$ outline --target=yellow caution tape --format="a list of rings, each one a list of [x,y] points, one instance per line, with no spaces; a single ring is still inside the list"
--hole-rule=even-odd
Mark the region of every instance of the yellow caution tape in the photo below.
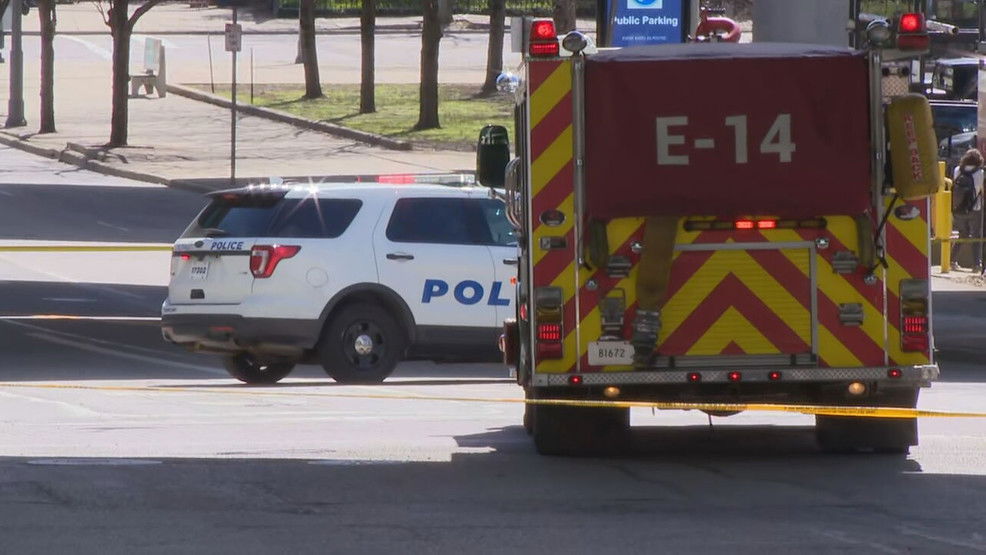
[[[986,413],[930,410],[890,407],[804,405],[767,404],[763,403],[711,403],[620,401],[552,399],[528,399],[481,397],[441,396],[355,393],[338,393],[257,391],[257,386],[244,386],[236,389],[220,390],[189,387],[147,386],[94,386],[59,384],[32,384],[0,382],[0,388],[56,389],[125,392],[141,392],[220,394],[231,395],[340,398],[380,400],[407,400],[453,402],[502,403],[609,408],[648,408],[666,410],[694,410],[716,412],[728,412],[747,411],[796,413],[807,415],[844,416],[875,418],[986,418]]]
[[[941,238],[933,238],[930,240],[937,242],[963,243],[986,243],[986,238],[947,238],[949,239]]]
[[[0,252],[141,252],[172,251],[173,245],[153,244],[150,245],[124,245],[102,246],[56,245],[0,245]]]

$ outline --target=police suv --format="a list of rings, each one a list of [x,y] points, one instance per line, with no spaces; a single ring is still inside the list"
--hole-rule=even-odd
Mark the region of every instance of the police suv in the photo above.
[[[296,363],[319,363],[336,382],[371,383],[383,381],[403,358],[475,360],[498,360],[497,341],[504,318],[513,317],[517,250],[513,229],[505,216],[503,203],[483,188],[434,185],[361,183],[302,186],[255,186],[212,193],[210,202],[174,244],[168,296],[162,306],[162,332],[165,340],[197,351],[223,354],[226,368],[232,376],[246,383],[274,383],[288,375]]]

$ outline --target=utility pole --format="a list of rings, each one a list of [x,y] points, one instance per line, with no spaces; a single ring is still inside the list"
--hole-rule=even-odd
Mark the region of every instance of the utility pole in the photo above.
[[[11,12],[11,36],[10,59],[10,90],[8,106],[8,114],[5,125],[6,128],[25,126],[23,92],[23,60],[21,22],[22,14],[22,0],[11,0],[8,8]]]

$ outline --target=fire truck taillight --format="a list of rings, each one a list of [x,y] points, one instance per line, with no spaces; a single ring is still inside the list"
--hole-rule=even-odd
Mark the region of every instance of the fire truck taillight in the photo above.
[[[901,301],[901,347],[904,352],[921,352],[928,351],[930,344],[930,330],[928,292],[928,285],[927,280],[911,279],[901,281],[900,289]]]
[[[534,290],[534,297],[536,353],[539,359],[558,359],[563,357],[563,346],[564,330],[562,320],[563,290],[558,287],[539,287]]]
[[[539,341],[561,341],[561,324],[547,323],[545,324],[539,324],[537,330],[537,336]]]
[[[549,19],[536,19],[531,22],[529,37],[529,43],[528,51],[531,57],[555,57],[559,55],[560,48],[553,20]]]
[[[823,218],[810,218],[806,219],[755,219],[721,220],[697,219],[685,221],[683,226],[685,231],[721,231],[740,230],[744,231],[753,230],[794,229],[823,229],[827,227],[827,221]]]
[[[896,47],[900,50],[915,51],[927,50],[930,44],[930,40],[926,28],[926,23],[924,15],[920,13],[904,13],[898,19],[896,29]]]
[[[267,278],[271,277],[280,261],[284,259],[293,257],[300,251],[301,247],[294,245],[256,245],[251,250],[249,264],[252,275],[256,278]]]

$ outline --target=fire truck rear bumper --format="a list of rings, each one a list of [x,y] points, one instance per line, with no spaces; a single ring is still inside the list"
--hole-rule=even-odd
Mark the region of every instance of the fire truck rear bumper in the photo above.
[[[815,368],[793,367],[717,369],[696,368],[652,371],[606,371],[577,374],[573,373],[550,374],[544,373],[535,373],[532,380],[534,386],[542,387],[571,385],[577,383],[586,386],[653,384],[681,385],[746,383],[807,384],[839,383],[857,381],[894,383],[905,385],[926,387],[940,376],[939,368],[935,363],[930,365],[839,368]]]

